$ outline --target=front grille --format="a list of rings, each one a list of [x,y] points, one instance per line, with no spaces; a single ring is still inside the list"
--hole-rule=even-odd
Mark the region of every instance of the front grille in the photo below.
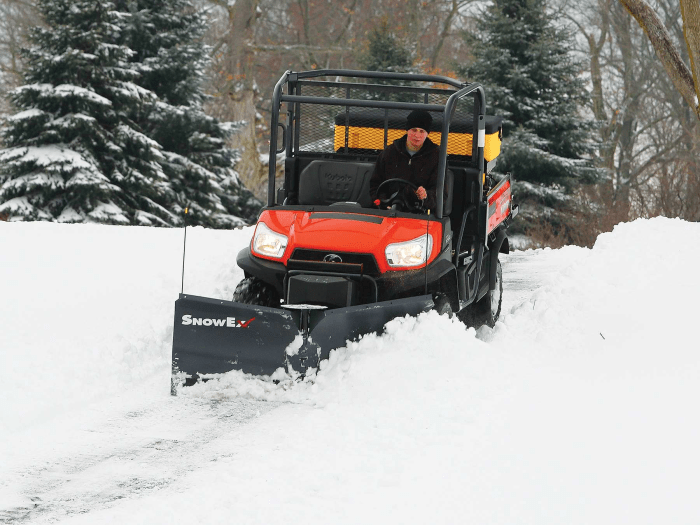
[[[324,258],[329,255],[334,254],[340,256],[342,263],[362,265],[363,269],[362,272],[367,275],[379,275],[379,269],[376,260],[372,254],[363,254],[339,252],[334,252],[322,250],[299,249],[295,249],[291,257],[298,263],[303,261],[324,262]],[[329,263],[327,267],[331,268],[333,263]]]

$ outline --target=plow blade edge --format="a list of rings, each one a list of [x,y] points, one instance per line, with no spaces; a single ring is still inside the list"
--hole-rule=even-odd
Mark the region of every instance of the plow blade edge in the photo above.
[[[431,309],[434,304],[430,295],[345,308],[321,310],[296,307],[292,309],[272,308],[182,294],[175,304],[173,343],[173,364],[175,369],[192,377],[203,374],[214,374],[237,370],[260,376],[271,375],[279,368],[304,374],[308,368],[317,368],[321,361],[328,358],[330,351],[369,333],[382,331],[385,324],[392,319],[409,315],[414,316]]]

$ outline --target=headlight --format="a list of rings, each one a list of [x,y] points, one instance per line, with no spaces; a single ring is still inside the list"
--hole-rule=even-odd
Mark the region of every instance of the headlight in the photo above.
[[[281,258],[285,251],[288,241],[287,237],[271,230],[266,225],[266,224],[262,222],[258,224],[253,241],[253,250],[259,254],[265,256],[277,258]]]
[[[425,263],[430,256],[433,244],[431,235],[424,235],[413,240],[404,242],[391,244],[387,246],[385,253],[388,264],[392,267],[406,267],[417,266]]]

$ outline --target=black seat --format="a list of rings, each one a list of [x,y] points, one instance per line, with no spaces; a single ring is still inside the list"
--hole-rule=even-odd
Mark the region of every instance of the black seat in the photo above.
[[[340,202],[357,202],[363,207],[370,208],[372,203],[369,189],[370,181],[374,168],[374,164],[365,162],[343,162],[327,160],[314,160],[305,167],[300,175],[298,200],[300,205],[329,205]]]
[[[335,203],[350,202],[355,202],[366,208],[372,207],[372,203],[369,188],[375,164],[365,162],[343,162],[327,160],[313,160],[302,171],[300,177],[298,202],[302,205],[331,205]],[[454,181],[454,171],[447,169],[445,179],[445,189],[447,194],[443,206],[443,216],[451,215],[452,208]]]

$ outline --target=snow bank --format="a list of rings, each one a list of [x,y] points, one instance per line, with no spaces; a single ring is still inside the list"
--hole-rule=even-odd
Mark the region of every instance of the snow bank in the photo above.
[[[312,382],[265,383],[234,373],[183,392],[176,401],[185,408],[188,401],[233,402],[241,396],[284,403],[209,445],[218,458],[146,495],[112,502],[107,509],[66,517],[65,523],[167,523],[190,520],[209,523],[267,523],[281,519],[295,523],[634,523],[696,523],[697,516],[700,422],[693,416],[700,389],[695,322],[700,275],[693,269],[700,257],[700,224],[656,218],[620,225],[600,238],[592,250],[573,248],[519,252],[504,258],[504,292],[518,295],[495,328],[469,329],[434,312],[390,322],[384,336],[371,335],[333,352]],[[5,277],[0,284],[0,316],[3,320],[2,368],[10,379],[1,384],[3,431],[9,436],[32,424],[41,433],[40,420],[49,416],[70,422],[71,409],[99,399],[118,400],[121,392],[147,380],[168,381],[172,306],[180,286],[182,230],[73,225],[0,223],[1,263]],[[227,298],[241,275],[234,263],[236,252],[248,242],[252,230],[220,232],[189,229],[185,292]],[[511,291],[528,273],[545,284],[536,291]],[[520,276],[508,273],[520,257],[524,262]]]
[[[602,235],[593,249],[540,250],[536,256],[566,261],[543,288],[507,313],[494,330],[483,328],[478,332],[431,313],[390,322],[385,337],[369,336],[334,353],[312,385],[296,384],[274,387],[236,375],[190,390],[187,394],[215,397],[244,395],[313,405],[313,411],[289,407],[262,418],[257,428],[235,439],[236,456],[182,483],[188,496],[181,500],[161,495],[146,506],[194,519],[193,502],[207,509],[207,515],[222,523],[227,515],[243,522],[261,523],[274,519],[280,509],[293,508],[295,500],[315,501],[304,513],[304,523],[343,522],[423,523],[427,522],[550,523],[692,523],[698,484],[700,424],[693,416],[700,368],[694,324],[700,277],[691,267],[700,257],[700,225],[657,218],[619,225],[612,233]],[[225,493],[246,493],[246,503],[223,504]],[[126,517],[135,506],[125,505],[118,515]],[[158,518],[155,514],[145,514],[140,523]]]
[[[36,424],[49,417],[57,417],[88,402],[117,394],[156,374],[165,385],[169,380],[173,307],[181,286],[183,230],[93,225],[66,225],[46,223],[0,223],[0,267],[2,271],[0,282],[0,318],[2,322],[2,339],[0,343],[0,368],[4,374],[0,394],[4,402],[0,404],[0,436]],[[189,237],[185,286],[187,292],[229,298],[237,282],[242,276],[235,264],[235,254],[251,235],[249,231],[216,231],[188,227]]]

